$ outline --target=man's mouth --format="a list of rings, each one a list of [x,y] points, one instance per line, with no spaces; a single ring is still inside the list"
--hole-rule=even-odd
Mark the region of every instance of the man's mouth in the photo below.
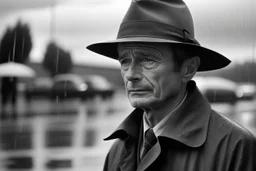
[[[149,92],[149,90],[143,89],[129,89],[128,92],[131,93],[141,94],[144,93]]]

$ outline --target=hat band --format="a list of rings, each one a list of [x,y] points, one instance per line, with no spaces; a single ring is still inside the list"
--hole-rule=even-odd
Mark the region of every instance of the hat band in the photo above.
[[[181,42],[184,43],[190,43],[198,45],[200,45],[190,34],[186,29],[181,30],[181,29],[175,27],[170,25],[158,22],[150,21],[129,21],[121,24],[117,37],[117,39],[132,37],[145,37],[158,38]]]

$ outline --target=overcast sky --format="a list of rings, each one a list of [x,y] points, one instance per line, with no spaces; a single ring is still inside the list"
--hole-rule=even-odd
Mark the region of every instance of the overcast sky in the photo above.
[[[30,59],[36,62],[40,62],[43,57],[47,43],[51,40],[52,36],[57,43],[62,47],[71,52],[74,62],[93,65],[118,66],[117,62],[86,50],[86,46],[92,43],[115,39],[119,25],[130,3],[130,0],[60,0],[56,1],[50,0],[0,0],[0,34],[1,38],[7,26],[13,26],[19,18],[24,22],[28,23],[31,29],[33,44],[33,48],[30,54]],[[256,9],[256,0],[185,0],[190,9],[194,19],[196,38],[202,45],[222,53],[233,61],[238,62],[247,60],[251,60],[255,58],[256,44]],[[52,3],[55,2],[54,9]]]

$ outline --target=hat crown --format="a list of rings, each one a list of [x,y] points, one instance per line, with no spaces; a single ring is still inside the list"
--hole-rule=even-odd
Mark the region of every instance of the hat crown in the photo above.
[[[226,57],[214,51],[201,46],[195,38],[194,30],[194,26],[192,16],[188,8],[185,3],[181,0],[132,0],[131,4],[125,16],[124,17],[119,29],[116,40],[105,42],[93,44],[87,47],[90,50],[114,59],[117,59],[119,55],[117,49],[119,43],[131,43],[135,42],[150,43],[166,43],[180,45],[185,49],[183,50],[189,50],[193,49],[200,58],[200,65],[198,71],[204,71],[218,69],[226,66],[231,62]]]
[[[190,36],[194,38],[194,28],[192,16],[186,4],[181,0],[132,0],[131,4],[124,18],[123,19],[122,23],[125,23],[131,21],[140,21],[157,22],[169,25],[173,27],[177,28],[181,30],[186,30],[190,35]]]

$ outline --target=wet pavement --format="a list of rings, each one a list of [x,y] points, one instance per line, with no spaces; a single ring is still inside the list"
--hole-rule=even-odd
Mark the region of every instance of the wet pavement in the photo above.
[[[66,100],[62,101],[58,99],[54,101],[50,101],[46,99],[37,99],[28,104],[21,98],[18,104],[17,119],[6,118],[0,122],[0,171],[15,170],[34,170],[38,171],[63,170],[72,171],[89,170],[98,171],[102,170],[104,159],[113,141],[108,142],[104,142],[103,138],[110,134],[132,110],[124,93],[118,93],[112,101],[104,101],[97,97],[91,101],[71,100]],[[238,122],[256,134],[256,119],[255,100],[253,101],[245,101],[237,103],[235,107],[231,108],[226,106],[222,106],[212,105],[218,111],[227,110],[232,111],[226,116],[235,121]],[[7,109],[8,117],[12,111]]]

